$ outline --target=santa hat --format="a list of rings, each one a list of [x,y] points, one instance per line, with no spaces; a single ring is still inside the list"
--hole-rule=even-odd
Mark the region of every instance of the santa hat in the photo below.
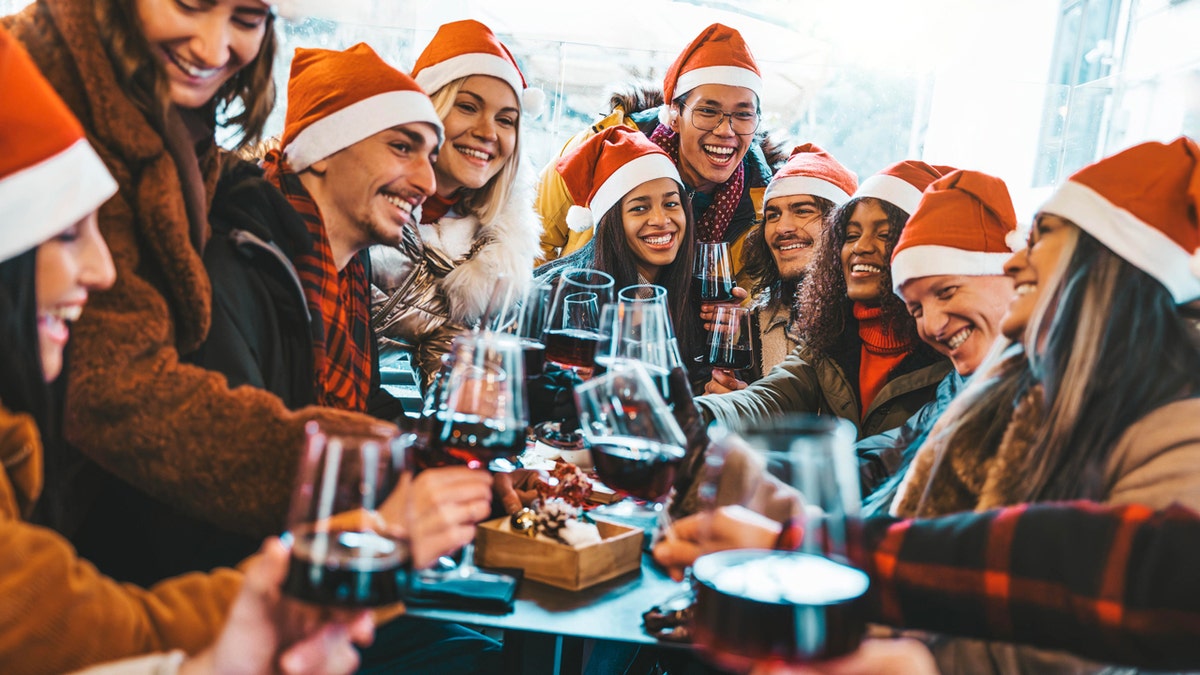
[[[0,28],[0,91],[4,91],[6,104],[0,107],[0,261],[14,257],[48,240],[95,211],[117,191],[117,185],[100,158],[88,142],[80,124],[42,75],[26,52],[8,32]]]
[[[679,55],[666,72],[663,84],[664,100],[668,103],[660,108],[660,121],[666,124],[671,102],[681,95],[701,85],[714,84],[742,87],[749,89],[761,100],[763,85],[762,77],[752,53],[738,31],[718,23],[714,23],[701,32]]]
[[[416,61],[412,74],[419,85],[431,95],[454,80],[475,75],[486,75],[498,78],[507,83],[521,101],[522,110],[529,115],[535,117],[541,114],[545,97],[541,89],[529,87],[512,54],[487,26],[475,20],[462,20],[442,25]]]
[[[905,160],[889,166],[862,182],[852,198],[872,197],[886,201],[896,206],[910,215],[915,211],[921,199],[923,192],[932,182],[956,169],[952,167],[931,165],[918,160]]]
[[[442,134],[442,124],[429,98],[411,77],[389,65],[363,42],[344,51],[298,48],[293,59],[288,88],[288,103],[282,140],[285,157],[293,170],[302,171],[318,161],[386,129],[415,122],[427,122],[435,127],[440,141]]]
[[[559,160],[556,167],[574,203],[568,211],[566,218],[569,228],[574,231],[585,231],[593,227],[596,220],[619,202],[625,194],[647,181],[667,177],[683,185],[674,163],[666,153],[639,131],[621,125],[608,128],[593,136]]]
[[[857,188],[857,176],[821,148],[810,142],[793,149],[792,153],[786,164],[773,177],[767,187],[763,199],[764,203],[776,197],[800,195],[810,195],[827,199],[837,205],[848,201]]]
[[[1078,171],[1056,190],[1039,211],[1069,220],[1094,237],[1112,251],[1159,281],[1169,290],[1176,303],[1184,304],[1200,298],[1200,233],[1197,222],[1197,211],[1200,207],[1200,146],[1187,137],[1181,137],[1169,144],[1154,142],[1141,144],[1099,161]]]
[[[904,228],[892,254],[891,273],[895,291],[912,279],[938,275],[987,276],[1004,274],[1004,264],[1012,255],[1007,236],[1016,230],[1016,216],[1007,187],[1001,179],[975,171],[957,170],[930,184]]]

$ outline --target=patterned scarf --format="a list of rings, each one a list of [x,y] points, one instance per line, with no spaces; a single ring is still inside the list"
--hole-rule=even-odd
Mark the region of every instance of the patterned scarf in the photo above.
[[[363,262],[355,255],[341,272],[337,270],[318,207],[302,184],[298,175],[289,168],[278,150],[272,150],[264,159],[265,178],[280,189],[303,219],[313,239],[313,249],[299,254],[292,261],[299,275],[310,311],[320,318],[320,326],[313,336],[315,390],[317,403],[325,406],[365,413],[372,374],[369,349],[364,348],[371,338],[367,301],[369,289]]]
[[[721,242],[724,237],[744,190],[745,174],[745,166],[740,162],[728,181],[719,185],[708,208],[697,219],[697,241],[702,243]],[[680,144],[679,135],[668,127],[660,123],[651,135],[650,140],[656,144],[674,160],[677,167],[680,163]]]

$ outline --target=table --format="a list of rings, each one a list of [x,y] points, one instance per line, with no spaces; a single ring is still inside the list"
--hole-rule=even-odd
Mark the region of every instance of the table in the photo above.
[[[408,615],[428,619],[501,629],[505,631],[505,658],[508,672],[531,673],[535,672],[566,673],[578,672],[583,658],[583,640],[588,638],[667,647],[683,647],[654,639],[642,630],[641,613],[685,589],[683,584],[672,580],[652,562],[649,554],[643,554],[641,569],[580,591],[569,591],[527,579],[521,580],[512,613],[500,614],[448,608],[409,607]]]

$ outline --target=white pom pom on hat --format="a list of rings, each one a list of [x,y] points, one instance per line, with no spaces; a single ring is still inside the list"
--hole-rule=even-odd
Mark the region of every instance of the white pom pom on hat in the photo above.
[[[582,232],[590,230],[595,225],[592,212],[589,208],[577,205],[572,205],[568,210],[565,219],[569,229],[575,232]]]

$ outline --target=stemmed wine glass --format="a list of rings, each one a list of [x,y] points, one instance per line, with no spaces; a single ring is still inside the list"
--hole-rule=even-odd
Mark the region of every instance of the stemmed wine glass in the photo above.
[[[726,303],[734,300],[733,290],[735,285],[732,269],[730,249],[728,242],[717,242],[713,243],[698,243],[694,275],[699,288],[699,297],[702,303]]]
[[[521,341],[513,335],[483,331],[479,333],[461,335],[455,339],[435,392],[431,393],[422,417],[418,422],[413,454],[417,467],[422,469],[450,465],[463,465],[503,472],[511,471],[513,466],[507,459],[524,452],[529,415],[524,390],[525,379]],[[473,543],[463,548],[462,561],[452,575],[477,580],[513,580],[508,576],[484,573],[473,565]],[[438,573],[422,573],[424,581],[436,577]]]
[[[585,380],[594,373],[596,347],[600,340],[599,327],[599,308],[612,301],[614,280],[610,275],[596,270],[581,268],[571,268],[564,271],[558,280],[544,332],[545,360],[558,366],[572,370]],[[589,311],[594,305],[595,311]]]
[[[748,453],[728,452],[721,474],[737,473],[739,480],[722,480],[720,489],[706,501],[714,505],[737,504],[772,519],[801,524],[804,534],[798,551],[736,549],[710,553],[697,559],[690,572],[696,597],[693,626],[695,641],[717,662],[727,667],[765,659],[801,664],[840,656],[856,649],[866,631],[861,602],[870,582],[866,574],[850,565],[849,546],[858,526],[861,499],[854,448],[855,430],[851,422],[835,417],[792,414],[760,427],[739,432],[749,445]],[[731,467],[731,458],[743,455],[737,468]],[[701,550],[714,548],[701,541]]]
[[[707,363],[715,368],[734,370],[749,368],[753,363],[753,353],[751,341],[750,309],[735,305],[717,305],[713,329],[709,332]]]
[[[296,598],[316,604],[347,607],[372,607],[400,601],[407,586],[410,550],[403,525],[394,519],[403,510],[386,508],[384,503],[392,496],[405,468],[405,457],[413,436],[394,434],[390,427],[341,433],[322,428],[317,421],[306,424],[306,444],[292,498],[285,538],[291,542],[291,557],[283,591]]]

